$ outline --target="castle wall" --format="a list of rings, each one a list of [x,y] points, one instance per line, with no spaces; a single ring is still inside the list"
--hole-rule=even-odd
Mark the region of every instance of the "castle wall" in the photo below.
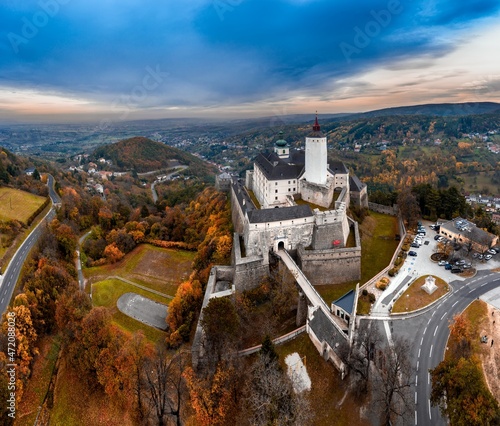
[[[343,248],[324,250],[305,250],[304,246],[299,246],[297,252],[297,263],[306,276],[313,285],[321,285],[342,283],[348,281],[359,280],[361,277],[361,246],[357,222],[352,221],[355,233],[356,247],[350,248]]]
[[[325,212],[315,211],[315,220],[316,224],[314,230],[312,244],[312,248],[315,250],[321,250],[330,249],[334,247],[339,248],[345,247],[346,242],[348,238],[350,230],[345,208],[345,204],[336,202],[338,209]],[[339,241],[339,244],[334,246],[333,241]]]
[[[369,209],[379,213],[386,214],[394,216],[398,216],[398,209],[397,205],[391,206],[387,206],[370,202],[368,204]]]
[[[241,251],[239,234],[235,233],[233,239],[233,253],[232,251],[234,269],[233,280],[233,284],[237,292],[242,291],[249,290],[258,286],[263,279],[269,275],[269,254],[265,249],[261,256],[251,256],[241,257]]]
[[[347,281],[359,280],[361,277],[361,248],[349,248],[329,250],[306,250],[300,247],[298,250],[298,265],[313,285],[322,285],[343,283]]]
[[[259,223],[255,224],[249,223],[245,223],[245,246],[248,254],[260,254],[263,248],[261,241],[268,251],[269,250],[277,251],[279,242],[283,242],[285,250],[295,250],[300,243],[306,246],[311,245],[314,225],[314,216],[278,222]]]
[[[245,221],[245,216],[238,201],[234,192],[235,190],[235,185],[231,185],[231,211],[232,221],[234,228],[234,230],[240,234],[244,232],[244,228],[246,220]]]
[[[360,191],[351,191],[350,194],[350,198],[351,202],[355,207],[362,208],[368,208],[369,206],[368,198],[367,187],[365,187]]]
[[[327,185],[321,185],[310,182],[306,180],[300,180],[300,193],[303,200],[326,208],[330,207],[333,197],[334,190],[333,179],[329,178]]]

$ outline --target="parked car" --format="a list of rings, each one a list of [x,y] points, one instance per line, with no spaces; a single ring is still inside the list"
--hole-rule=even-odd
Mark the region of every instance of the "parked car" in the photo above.
[[[500,253],[500,247],[495,247],[492,249],[496,251],[496,253]]]
[[[444,265],[446,270],[450,270],[452,269],[452,265],[448,263],[447,263]]]
[[[417,234],[417,236],[425,237],[426,236],[425,232],[420,232],[420,230]]]
[[[492,255],[493,255],[497,254],[496,250],[492,249],[490,249],[486,252],[488,253]]]
[[[409,251],[408,255],[411,256],[417,256],[417,253],[414,251]]]
[[[473,253],[472,257],[474,258],[478,258],[479,257],[479,253],[475,253],[477,252]]]
[[[445,240],[445,238],[441,236],[438,238],[438,242],[444,242]]]
[[[467,263],[461,267],[464,269],[470,269],[472,265],[470,263]]]
[[[483,255],[481,254],[479,254],[478,257],[479,260],[483,260]]]
[[[463,272],[462,268],[456,266],[451,268],[451,273],[459,273]]]
[[[438,262],[438,266],[444,266],[447,262],[443,260],[442,260]]]
[[[435,235],[434,237],[434,241],[435,239],[436,241],[440,238],[442,238],[438,235]]]
[[[487,254],[485,255],[484,256],[484,260],[489,260],[493,257],[492,256],[491,254]]]
[[[411,245],[411,247],[415,248],[419,248],[420,246],[421,245],[415,242],[414,241]]]
[[[457,265],[463,265],[467,262],[464,260],[459,260],[454,263]]]

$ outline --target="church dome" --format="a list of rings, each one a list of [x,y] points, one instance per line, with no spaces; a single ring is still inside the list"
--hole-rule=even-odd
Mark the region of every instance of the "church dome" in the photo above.
[[[286,140],[283,139],[283,131],[280,131],[279,134],[279,138],[275,143],[276,146],[279,147],[286,147],[288,145],[286,141]]]

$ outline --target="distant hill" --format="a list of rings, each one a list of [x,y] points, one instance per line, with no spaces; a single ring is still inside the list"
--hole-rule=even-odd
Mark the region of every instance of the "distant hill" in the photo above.
[[[389,108],[354,114],[350,115],[349,118],[356,118],[401,115],[417,115],[440,116],[453,116],[474,115],[496,113],[500,113],[500,104],[493,102],[480,102],[474,103],[470,102],[468,103],[455,103],[429,104]]]
[[[0,184],[7,184],[11,183],[12,179],[22,174],[24,170],[33,165],[25,158],[16,156],[12,153],[6,149],[0,146]]]
[[[132,138],[123,140],[116,143],[102,146],[96,149],[93,154],[94,159],[103,158],[112,160],[114,165],[123,170],[134,170],[137,172],[146,172],[166,168],[170,166],[172,160],[176,160],[204,174],[213,174],[215,171],[212,166],[207,163],[188,153],[144,137],[134,137]]]

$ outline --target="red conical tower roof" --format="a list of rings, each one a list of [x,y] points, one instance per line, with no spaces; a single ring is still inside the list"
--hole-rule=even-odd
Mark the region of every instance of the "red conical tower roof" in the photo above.
[[[313,126],[313,131],[316,132],[320,132],[320,126],[318,122],[317,112],[316,111],[316,116],[314,125]]]

